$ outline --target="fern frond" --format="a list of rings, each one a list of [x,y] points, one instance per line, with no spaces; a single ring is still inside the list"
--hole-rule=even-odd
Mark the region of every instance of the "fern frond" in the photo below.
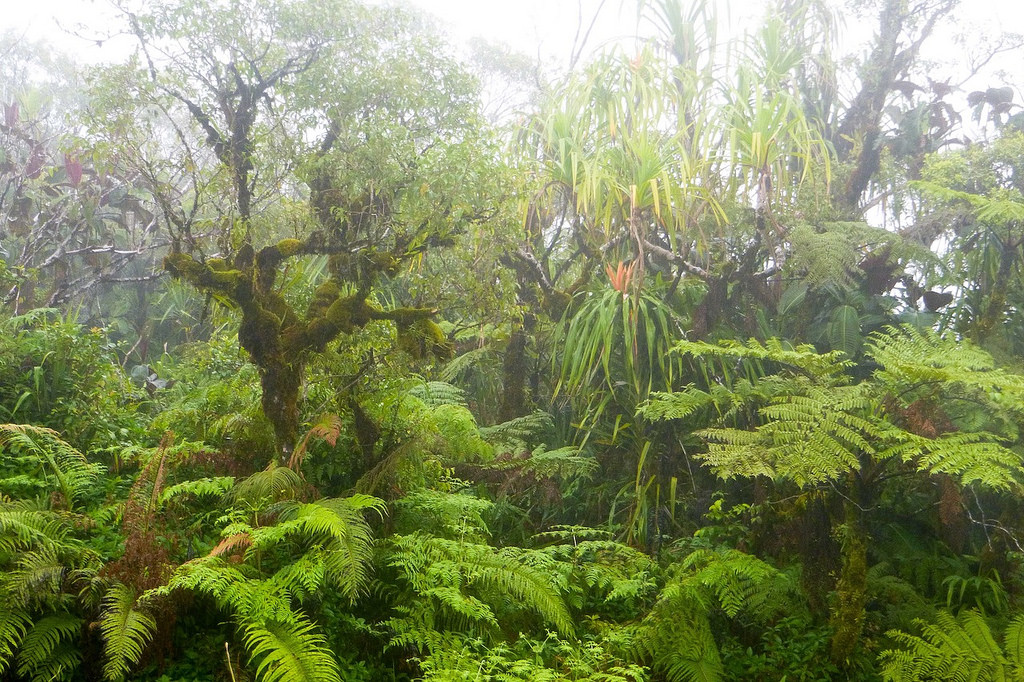
[[[243,640],[251,660],[256,667],[256,677],[262,682],[342,682],[337,663],[324,638],[309,621],[301,617],[296,617],[293,623],[270,620],[246,624],[243,631]]]
[[[288,464],[289,468],[297,471],[300,469],[306,453],[310,439],[314,437],[325,442],[330,446],[334,447],[344,427],[344,421],[337,414],[325,414],[312,426],[296,448],[290,458]]]
[[[46,546],[63,542],[70,532],[70,527],[55,514],[49,511],[36,508],[24,501],[0,502],[0,554],[13,554],[18,551],[36,546]]]
[[[1024,613],[1012,619],[1006,629],[1004,636],[1004,648],[1008,661],[1012,668],[1012,679],[1024,679]]]
[[[875,372],[876,377],[893,388],[894,393],[904,393],[916,386],[937,385],[951,387],[961,387],[988,395],[1003,396],[1001,404],[1007,407],[1018,406],[1017,411],[1024,410],[1024,376],[1008,373],[996,367],[992,356],[967,340],[948,335],[942,335],[930,330],[921,330],[908,325],[890,327],[871,336],[867,346],[867,354],[884,369]]]
[[[492,443],[516,441],[524,443],[546,442],[554,429],[554,421],[550,414],[539,409],[530,414],[488,427],[480,427],[479,432],[481,437],[485,440]]]
[[[689,386],[679,391],[671,393],[654,393],[648,402],[640,407],[639,413],[651,420],[684,419],[704,408],[716,406],[714,398],[711,393]]]
[[[160,496],[160,503],[165,504],[169,501],[182,496],[201,497],[221,497],[234,485],[234,477],[226,476],[224,477],[205,478],[182,482],[164,489]]]
[[[0,450],[8,449],[35,457],[43,469],[54,477],[57,486],[66,500],[69,507],[73,507],[80,497],[91,488],[102,469],[101,465],[89,463],[84,455],[60,438],[59,434],[51,429],[32,425],[0,424]]]
[[[27,611],[6,600],[5,609],[0,610],[0,675],[6,672],[10,664],[14,659],[14,655],[33,621]],[[0,592],[0,597],[7,596]]]
[[[753,360],[761,362],[770,362],[798,369],[814,377],[823,379],[840,376],[853,363],[840,351],[818,353],[813,346],[805,344],[790,348],[783,347],[783,342],[775,338],[771,338],[762,343],[752,338],[744,344],[736,341],[723,341],[719,344],[690,341],[680,341],[672,348],[674,352],[691,356],[698,360],[714,359],[743,360]]]
[[[552,559],[537,551],[508,548],[500,551],[487,545],[433,537],[418,534],[398,537],[389,564],[398,569],[419,596],[438,600],[441,606],[463,616],[470,612],[474,602],[459,598],[458,603],[445,600],[456,596],[450,589],[457,589],[461,595],[472,596],[489,607],[494,596],[499,595],[508,602],[536,612],[563,633],[573,633],[574,624],[556,585],[555,575],[534,565],[549,563]],[[488,611],[472,610],[478,618],[487,619]],[[475,594],[466,595],[466,590],[473,590]]]
[[[257,504],[298,498],[304,489],[305,484],[300,475],[291,468],[277,465],[275,461],[266,468],[237,483],[231,493],[233,499],[246,501],[252,504]]]
[[[530,473],[539,478],[555,478],[562,479],[579,478],[586,479],[591,477],[600,466],[594,457],[582,454],[581,449],[577,447],[564,447],[546,451],[542,445],[532,452],[530,457],[518,463],[521,471]]]
[[[891,445],[880,453],[880,457],[896,457],[915,466],[918,470],[934,474],[947,474],[957,479],[962,486],[975,483],[994,490],[1010,490],[1020,485],[1022,471],[1020,455],[1000,444],[994,436],[985,433],[957,432],[942,435],[933,439],[900,430],[894,429],[886,434]]]
[[[938,679],[945,680],[995,680],[1009,679],[1011,663],[997,644],[983,616],[975,610],[965,610],[955,617],[947,612],[939,612],[934,623],[926,623],[920,620],[915,621],[922,629],[921,637],[897,630],[887,633],[890,638],[902,645],[902,649],[883,651],[880,655],[883,679],[895,682],[913,682]]]
[[[453,405],[463,407],[467,406],[465,391],[451,384],[437,381],[429,381],[415,384],[408,389],[407,393],[421,400],[427,407],[436,407],[444,405]]]
[[[104,651],[106,659],[103,670],[104,678],[112,682],[124,679],[133,666],[139,663],[145,647],[156,631],[156,621],[151,615],[136,608],[137,596],[131,588],[122,584],[114,584],[108,592],[103,601],[103,613],[99,619],[100,631],[104,640]]]
[[[77,667],[82,656],[77,648],[66,645],[79,639],[84,621],[79,617],[70,613],[64,612],[45,617],[35,622],[25,635],[17,655],[18,675],[36,682],[68,679]]]

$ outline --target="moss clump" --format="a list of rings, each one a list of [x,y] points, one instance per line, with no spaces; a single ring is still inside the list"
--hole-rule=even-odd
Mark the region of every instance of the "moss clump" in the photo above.
[[[225,259],[216,257],[206,259],[205,263],[207,267],[216,272],[223,272],[231,269],[229,265]]]
[[[229,269],[226,262],[221,259],[211,259],[216,264],[200,263],[187,254],[176,253],[166,256],[162,265],[173,277],[183,279],[198,287],[226,295],[242,305],[251,295],[251,287],[248,278],[239,270]]]
[[[554,290],[544,295],[542,303],[544,309],[550,317],[557,320],[561,318],[571,301],[571,296],[565,292]]]
[[[444,334],[440,327],[430,319],[420,317],[410,322],[403,322],[402,318],[395,318],[398,326],[398,347],[408,353],[414,358],[421,359],[429,354],[440,360],[448,360],[454,356],[454,347]]]
[[[382,273],[392,277],[398,270],[400,263],[399,259],[389,252],[370,250],[362,254],[362,263],[363,269],[366,275],[372,276],[378,273]]]
[[[244,312],[238,335],[240,344],[250,355],[258,366],[263,367],[281,359],[281,347],[280,343],[281,319],[270,311],[258,306],[251,306]]]
[[[323,316],[324,320],[334,328],[344,333],[349,334],[354,330],[356,323],[354,319],[353,311],[354,297],[339,298],[332,303]]]
[[[341,289],[333,279],[329,279],[317,287],[314,292],[307,311],[307,319],[312,320],[318,317],[322,317],[333,303],[341,296]]]
[[[281,294],[277,292],[270,292],[264,296],[264,307],[278,317],[281,321],[282,327],[287,328],[297,323],[298,319],[292,308]]]
[[[289,238],[280,240],[276,245],[276,248],[281,258],[288,258],[300,253],[304,245],[302,241],[297,239]]]

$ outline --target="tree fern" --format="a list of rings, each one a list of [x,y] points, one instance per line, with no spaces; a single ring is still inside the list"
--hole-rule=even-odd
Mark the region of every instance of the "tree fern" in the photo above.
[[[901,429],[895,429],[884,432],[887,447],[878,454],[880,458],[893,456],[911,464],[921,471],[933,474],[946,474],[952,476],[963,485],[978,484],[994,490],[1011,490],[1022,484],[1021,456],[1004,446],[992,434],[982,433],[956,432],[939,436],[934,439],[916,435]]]
[[[966,340],[904,325],[900,327],[891,327],[870,337],[866,353],[883,368],[875,373],[875,377],[902,394],[919,387],[935,389],[945,388],[979,391],[998,402],[1001,407],[1019,412],[1024,411],[1024,376],[1009,373],[996,367],[993,358],[988,353]]]
[[[847,472],[859,468],[859,454],[873,452],[872,440],[880,433],[881,427],[870,418],[871,398],[864,386],[822,388],[805,381],[794,385],[801,393],[777,398],[758,411],[763,422],[751,431],[720,428],[705,429],[699,433],[708,441],[708,452],[700,456],[721,475],[726,477],[760,475],[791,479],[801,486],[835,479]]]
[[[99,620],[100,631],[104,641],[105,662],[103,672],[105,679],[114,682],[124,679],[133,666],[141,660],[143,650],[156,631],[156,622],[152,615],[137,608],[137,596],[131,588],[122,584],[116,584],[111,587],[103,601],[103,612]]]
[[[990,414],[1002,409],[1014,414],[1024,409],[1024,378],[997,369],[989,355],[967,343],[902,326],[872,336],[866,354],[881,365],[868,379],[855,384],[843,373],[848,364],[838,353],[817,354],[809,346],[788,350],[777,341],[713,344],[681,342],[676,349],[702,359],[755,360],[777,366],[775,372],[753,377],[752,391],[734,391],[726,400],[715,397],[714,391],[688,387],[679,393],[657,395],[642,411],[649,416],[666,419],[686,418],[700,410],[713,406],[712,427],[696,432],[707,442],[707,451],[699,456],[721,476],[764,476],[790,479],[802,486],[838,480],[849,472],[858,472],[865,457],[880,462],[895,460],[924,472],[950,474],[965,485],[975,483],[1004,491],[1021,483],[1021,459],[991,434],[969,430],[926,437],[904,429],[895,410],[913,391],[925,390],[933,401],[967,394],[972,401],[991,404]],[[745,429],[727,426],[727,418],[744,402],[757,417]],[[724,362],[719,370],[728,373]]]

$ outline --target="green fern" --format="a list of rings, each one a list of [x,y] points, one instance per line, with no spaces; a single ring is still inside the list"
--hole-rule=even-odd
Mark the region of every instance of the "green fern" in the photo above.
[[[997,436],[976,429],[925,437],[902,428],[897,410],[908,398],[938,400],[960,397],[990,405],[989,413],[1017,414],[1024,410],[1024,378],[996,369],[990,356],[968,343],[902,326],[872,336],[865,353],[880,366],[871,377],[854,385],[844,371],[849,364],[840,353],[817,354],[809,346],[788,350],[777,341],[713,344],[682,342],[676,348],[706,363],[720,362],[719,371],[728,374],[724,358],[776,365],[775,373],[765,373],[765,366],[735,386],[743,389],[722,400],[711,391],[690,387],[679,393],[658,395],[640,410],[649,417],[686,419],[701,410],[713,408],[709,416],[714,426],[696,431],[707,442],[707,451],[699,456],[722,477],[755,476],[788,479],[805,486],[834,481],[860,469],[864,457],[880,462],[894,460],[923,472],[949,474],[965,485],[976,483],[1000,491],[1021,485],[1021,458],[1002,444]],[[752,424],[741,429],[727,424],[742,412]]]
[[[407,390],[408,394],[421,400],[429,407],[436,407],[444,405],[452,405],[466,407],[467,403],[465,394],[463,390],[449,383],[434,381],[430,381],[415,384]]]
[[[103,612],[99,620],[100,631],[103,637],[106,661],[103,668],[104,679],[113,682],[124,679],[133,666],[140,662],[146,644],[153,638],[157,625],[153,616],[142,610],[137,609],[137,596],[131,588],[122,584],[116,584],[111,587],[103,601]]]
[[[235,567],[215,556],[189,562],[179,569],[166,586],[153,591],[151,596],[158,597],[180,589],[210,595],[220,609],[232,615],[240,630],[245,646],[260,682],[292,680],[340,680],[337,662],[328,648],[323,637],[305,615],[292,606],[294,594],[287,589],[284,578],[266,580],[250,577],[252,569]]]
[[[566,635],[574,632],[574,624],[561,594],[553,559],[539,552],[512,548],[500,550],[486,545],[414,534],[395,538],[389,564],[397,569],[411,592],[411,599],[395,607],[403,616],[391,620],[390,625],[396,632],[395,643],[412,644],[422,649],[430,649],[434,631],[466,629],[488,632],[497,624],[497,613],[501,609],[532,611]]]
[[[223,477],[205,478],[182,482],[165,488],[160,495],[160,503],[164,504],[177,498],[187,496],[200,498],[207,497],[221,497],[234,486],[235,477]]]
[[[946,389],[976,391],[995,400],[1005,409],[1012,409],[1018,412],[1024,411],[1024,376],[1009,373],[996,367],[991,355],[966,340],[904,325],[899,327],[892,327],[871,336],[867,346],[867,355],[883,367],[874,376],[902,395],[917,388]]]
[[[531,453],[530,457],[520,461],[513,460],[511,464],[517,464],[522,472],[531,474],[538,478],[554,478],[562,480],[577,479],[589,479],[597,470],[599,465],[596,459],[583,453],[580,448],[568,446],[547,451],[544,446],[540,446]]]
[[[743,613],[758,622],[767,623],[769,619],[791,607],[799,591],[786,575],[755,557],[733,549],[699,549],[691,553],[677,566],[675,574],[664,587],[655,606],[643,621],[636,640],[638,652],[671,682],[716,682],[724,678],[724,670],[710,624],[710,614],[716,610],[731,618]]]
[[[275,462],[271,462],[267,468],[248,477],[237,483],[230,493],[232,500],[242,501],[256,507],[266,503],[294,499],[301,496],[307,487],[299,474],[289,467],[280,466]]]
[[[270,620],[246,625],[243,631],[243,640],[250,657],[256,668],[257,678],[263,682],[341,682],[339,668],[324,639],[306,619],[299,617],[287,622]]]
[[[42,470],[44,478],[48,475],[54,478],[55,488],[59,489],[69,507],[73,507],[87,491],[91,489],[102,469],[99,465],[90,463],[83,455],[60,438],[59,434],[51,429],[30,425],[0,424],[0,451],[5,450],[32,458]]]
[[[751,431],[721,428],[704,429],[698,433],[708,441],[708,452],[700,456],[724,477],[765,475],[775,478],[788,478],[802,486],[837,479],[850,470],[858,470],[860,453],[874,453],[873,441],[882,433],[882,426],[870,417],[873,407],[871,395],[864,386],[822,388],[802,379],[790,384],[797,393],[777,398],[758,411],[763,422]]]
[[[372,554],[372,533],[362,513],[369,508],[383,515],[384,508],[382,500],[366,495],[355,495],[349,498],[320,500],[309,504],[288,504],[280,507],[277,523],[268,526],[254,527],[244,523],[231,524],[224,529],[223,535],[234,546],[245,546],[248,557],[287,544],[297,548],[302,546],[307,554],[303,589],[316,592],[321,586],[318,582],[309,582],[316,575],[322,576],[325,585],[329,585],[347,598],[354,601],[364,589],[368,579],[368,568]],[[296,575],[293,567],[287,565],[277,577],[286,591],[296,586]],[[227,552],[227,546],[223,543],[213,554]]]
[[[532,443],[539,443],[548,442],[553,434],[554,424],[551,414],[538,410],[530,414],[488,427],[481,427],[479,431],[481,438],[493,444],[522,444],[526,446]]]
[[[1024,669],[1024,644],[1024,615],[1015,617],[1007,628],[1004,640],[1005,650],[1000,648],[983,616],[975,610],[965,610],[956,617],[947,612],[939,612],[934,623],[916,620],[923,633],[919,636],[896,630],[886,633],[904,648],[885,650],[880,656],[883,679],[894,682],[915,682],[927,680],[941,680],[960,681],[1020,679]]]
[[[82,618],[67,612],[61,612],[43,618],[34,623],[27,631],[22,642],[17,656],[18,672],[19,676],[37,682],[46,682],[69,679],[80,663],[81,655],[76,645],[84,622]]]

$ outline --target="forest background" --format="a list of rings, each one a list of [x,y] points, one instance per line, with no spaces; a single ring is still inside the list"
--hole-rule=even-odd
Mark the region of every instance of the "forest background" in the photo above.
[[[54,48],[10,32],[0,42],[0,668],[2,680],[844,680],[1017,679],[1024,676],[1024,557],[1022,517],[1024,385],[1024,111],[1015,81],[992,65],[1020,71],[1024,39],[1009,32],[967,36],[949,66],[927,58],[962,9],[955,0],[769,3],[737,31],[717,3],[647,0],[624,13],[641,35],[588,48],[589,21],[580,21],[565,70],[494,43],[447,46],[432,18],[408,9],[335,0],[111,2],[118,25],[76,37],[125,44],[124,58],[85,66]],[[866,47],[844,55],[839,37],[855,25]]]

